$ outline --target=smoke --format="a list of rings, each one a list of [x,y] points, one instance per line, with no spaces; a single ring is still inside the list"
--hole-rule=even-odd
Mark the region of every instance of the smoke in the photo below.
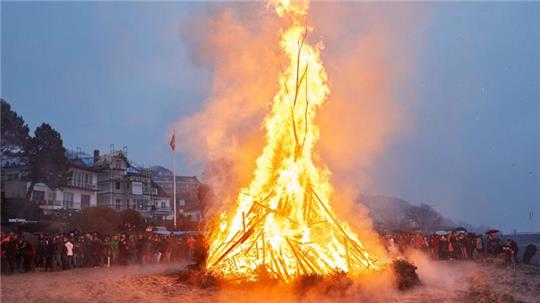
[[[257,5],[242,2],[242,5],[230,4],[226,7],[215,5],[209,10],[207,15],[192,17],[185,21],[183,36],[190,47],[193,59],[204,67],[211,68],[213,75],[211,79],[209,97],[205,100],[201,110],[191,116],[183,118],[174,126],[182,142],[181,149],[195,164],[206,167],[203,177],[221,197],[232,195],[242,184],[246,184],[255,168],[255,160],[263,146],[264,133],[261,124],[273,95],[277,90],[277,77],[279,70],[278,57],[278,20]]]
[[[322,60],[328,72],[330,91],[329,100],[318,113],[317,123],[320,128],[320,140],[316,147],[319,165],[331,170],[333,187],[332,205],[341,217],[347,219],[364,243],[375,248],[375,256],[385,256],[377,244],[379,237],[373,232],[367,209],[355,202],[359,193],[370,186],[369,172],[376,165],[377,157],[399,133],[407,130],[410,126],[409,114],[406,109],[412,99],[403,88],[412,75],[407,72],[415,62],[419,43],[406,41],[406,32],[419,24],[419,18],[406,6],[396,3],[382,4],[364,3],[314,2],[310,10],[309,22],[315,30],[309,38],[314,43],[323,42]],[[281,21],[261,3],[213,4],[204,15],[193,16],[185,22],[183,36],[190,47],[193,59],[205,68],[210,68],[213,75],[209,84],[210,92],[200,111],[188,117],[183,117],[175,126],[184,153],[195,163],[205,166],[204,181],[212,185],[223,204],[234,200],[241,186],[247,185],[255,168],[255,161],[264,145],[263,119],[278,88],[277,80],[280,70],[279,31]],[[401,89],[399,98],[395,96],[396,89]]]

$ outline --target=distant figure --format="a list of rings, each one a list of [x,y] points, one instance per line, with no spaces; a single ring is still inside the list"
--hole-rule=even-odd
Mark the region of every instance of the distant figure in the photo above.
[[[511,248],[513,252],[514,258],[515,263],[518,263],[517,257],[519,248],[518,247],[517,243],[513,240],[511,239],[507,239],[507,245]]]
[[[65,243],[66,261],[65,267],[68,269],[72,268],[74,264],[73,259],[73,250],[74,246],[70,239],[66,238],[65,241]]]
[[[511,266],[515,272],[516,268],[516,265],[514,253],[513,249],[508,245],[504,245],[503,247],[502,245],[502,252],[505,256],[505,258],[507,269],[510,269]]]
[[[188,249],[188,257],[190,261],[191,259],[192,261],[194,252],[195,246],[195,239],[191,236],[189,236],[186,241],[186,242]]]
[[[484,254],[484,244],[482,235],[478,235],[475,240],[475,244],[476,256],[477,258],[481,258]]]
[[[523,255],[523,262],[526,264],[531,264],[531,260],[536,253],[537,252],[537,248],[536,245],[532,244],[530,244],[526,246],[525,251]]]

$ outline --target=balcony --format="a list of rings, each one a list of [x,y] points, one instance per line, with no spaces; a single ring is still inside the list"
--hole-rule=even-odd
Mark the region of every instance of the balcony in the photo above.
[[[97,191],[97,184],[93,183],[77,182],[76,182],[72,180],[68,183],[68,187],[83,189],[95,191]]]
[[[34,200],[39,206],[41,209],[50,210],[54,210],[63,208],[63,203],[62,201],[50,200]]]

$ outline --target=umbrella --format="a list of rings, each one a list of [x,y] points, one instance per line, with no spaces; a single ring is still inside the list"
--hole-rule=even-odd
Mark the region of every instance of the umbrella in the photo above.
[[[458,227],[453,230],[455,231],[461,231],[465,232],[468,230],[466,228],[462,227]]]
[[[445,231],[439,230],[441,231],[437,231],[433,234],[441,236],[449,234],[447,233],[449,232]]]
[[[497,229],[490,229],[488,230],[487,230],[485,234],[490,234],[499,232],[499,230]]]

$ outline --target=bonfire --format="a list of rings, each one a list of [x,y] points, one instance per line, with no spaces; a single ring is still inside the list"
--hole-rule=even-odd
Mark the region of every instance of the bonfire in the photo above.
[[[317,111],[325,102],[329,93],[326,72],[320,57],[321,44],[311,45],[306,38],[312,30],[307,24],[306,19],[309,7],[309,1],[270,0],[270,4],[279,16],[286,21],[287,27],[280,32],[280,45],[287,59],[282,68],[279,80],[279,89],[273,98],[271,110],[264,120],[266,145],[257,160],[253,178],[247,186],[241,190],[235,204],[217,217],[208,238],[209,250],[207,269],[215,275],[228,280],[253,281],[268,277],[288,282],[300,276],[321,275],[331,275],[339,272],[351,275],[360,275],[367,272],[380,270],[382,265],[369,254],[368,250],[347,223],[337,218],[329,202],[332,189],[329,179],[331,172],[315,163],[314,145],[319,138],[319,131],[314,121]]]

